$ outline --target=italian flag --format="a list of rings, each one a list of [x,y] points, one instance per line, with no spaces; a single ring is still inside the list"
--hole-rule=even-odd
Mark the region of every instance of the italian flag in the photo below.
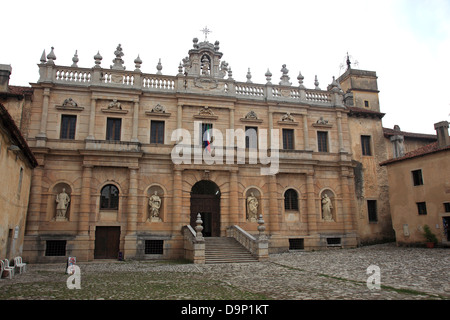
[[[206,135],[206,139],[204,140],[205,142],[205,147],[209,153],[210,151],[211,153],[211,148],[210,146],[211,142],[211,138],[210,131],[211,129],[209,124],[207,124],[205,130]]]

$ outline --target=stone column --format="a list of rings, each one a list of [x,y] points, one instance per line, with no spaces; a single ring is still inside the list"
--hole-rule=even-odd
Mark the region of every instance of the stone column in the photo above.
[[[95,140],[95,136],[94,132],[95,126],[95,122],[96,104],[96,98],[92,97],[91,98],[91,105],[89,121],[89,130],[87,139],[90,140]]]
[[[82,175],[82,184],[80,204],[80,210],[78,218],[78,235],[88,235],[89,229],[89,218],[91,211],[91,206],[90,208],[91,200],[91,183],[93,168],[93,166],[89,165],[84,165]]]
[[[181,220],[182,210],[182,169],[175,167],[173,173],[173,188],[172,211],[172,228],[174,232],[179,232],[181,229],[181,224],[182,218]]]
[[[230,225],[235,225],[239,223],[239,211],[240,213],[239,207],[239,203],[238,182],[238,171],[233,169],[230,173],[230,188],[229,203]]]
[[[177,109],[177,129],[178,129],[182,128],[182,114],[183,112],[182,107],[184,107],[180,104],[178,104]]]
[[[310,150],[309,143],[308,127],[307,118],[307,114],[304,114],[302,115],[303,119],[303,132],[304,146],[304,150]]]
[[[138,168],[129,168],[129,185],[128,196],[127,203],[128,201],[127,224],[127,235],[135,235],[137,227],[137,216],[138,212],[137,207],[138,202],[137,198],[138,186]]]
[[[31,186],[30,189],[30,195],[28,212],[26,224],[26,235],[38,235],[39,226],[40,222],[40,216],[42,197],[42,179],[44,170],[42,165],[38,165],[32,172]]]
[[[270,148],[271,148],[272,144],[272,135],[271,135],[273,128],[273,112],[269,111],[268,114],[268,122],[269,128],[268,132],[267,147]]]
[[[278,199],[277,180],[276,175],[268,175],[269,181],[269,211],[265,220],[268,220],[269,230],[271,234],[275,233],[279,231],[279,212],[280,212],[278,204]]]
[[[344,152],[345,150],[344,151],[343,139],[342,124],[341,120],[342,116],[341,112],[337,112],[337,127],[338,131],[339,147],[339,152]]]
[[[47,135],[46,136],[47,131],[47,127],[48,111],[49,104],[50,88],[45,88],[43,94],[43,101],[41,119],[40,127],[40,131],[36,138],[37,141],[36,144],[37,147],[45,147]]]
[[[133,116],[133,120],[132,137],[131,141],[134,142],[139,142],[138,138],[138,134],[139,116],[139,100],[135,101],[134,100]]]
[[[317,219],[316,208],[315,203],[316,205],[315,197],[316,199],[314,184],[314,171],[309,171],[311,172],[308,172],[306,177],[307,187],[307,230],[309,235],[316,232],[317,230]]]

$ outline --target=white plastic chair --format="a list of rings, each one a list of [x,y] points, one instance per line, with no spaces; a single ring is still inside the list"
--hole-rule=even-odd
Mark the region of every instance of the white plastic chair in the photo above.
[[[2,275],[4,270],[5,271],[9,272],[9,276],[11,280],[14,273],[14,267],[10,267],[9,264],[9,260],[7,259],[4,260],[6,261],[1,260],[2,270]]]
[[[23,257],[17,256],[19,257],[15,257],[14,261],[14,263],[15,261],[14,266],[19,268],[19,273],[22,273],[22,268],[25,272],[26,270],[26,263],[23,263],[22,258]]]

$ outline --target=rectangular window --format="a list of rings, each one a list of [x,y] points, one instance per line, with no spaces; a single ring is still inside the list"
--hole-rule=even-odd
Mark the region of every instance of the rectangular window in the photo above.
[[[371,137],[369,136],[363,135],[362,134],[361,139],[362,155],[369,156],[371,156]]]
[[[121,120],[123,119],[113,118],[107,118],[107,125],[106,140],[115,141],[120,141],[121,131]]]
[[[376,222],[378,221],[377,214],[377,201],[375,200],[367,200],[368,216],[369,222]]]
[[[246,148],[249,149],[249,148],[253,149],[257,149],[258,143],[257,138],[258,132],[258,128],[256,127],[245,127],[245,140]]]
[[[284,129],[282,130],[283,140],[283,149],[288,150],[293,150],[294,148],[294,130],[292,129]]]
[[[318,147],[318,151],[321,152],[328,152],[328,132],[324,132],[318,131],[317,133]]]
[[[445,212],[450,212],[450,202],[446,202],[445,204],[444,202],[444,208]]]
[[[369,106],[369,101],[368,100],[364,100],[364,105],[367,109]]]
[[[426,202],[419,202],[417,203],[418,213],[420,215],[427,215],[427,213]]]
[[[75,139],[75,135],[76,123],[77,116],[75,115],[62,115],[61,118],[61,122],[60,139]]]
[[[163,254],[163,248],[164,240],[145,240],[145,254]]]
[[[414,186],[424,185],[423,184],[422,172],[420,168],[419,170],[416,170],[412,171],[413,180]]]
[[[164,144],[164,128],[165,124],[164,121],[151,121],[151,128],[150,139],[150,143],[163,144]]]
[[[46,247],[45,256],[65,256],[66,254],[66,240],[47,240],[46,243]]]

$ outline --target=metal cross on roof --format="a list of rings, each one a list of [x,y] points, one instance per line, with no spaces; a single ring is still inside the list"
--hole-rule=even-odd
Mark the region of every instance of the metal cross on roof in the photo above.
[[[203,32],[205,35],[205,41],[207,41],[207,35],[212,32],[212,31],[207,28],[207,26],[204,26],[206,27],[202,29],[201,32]]]

